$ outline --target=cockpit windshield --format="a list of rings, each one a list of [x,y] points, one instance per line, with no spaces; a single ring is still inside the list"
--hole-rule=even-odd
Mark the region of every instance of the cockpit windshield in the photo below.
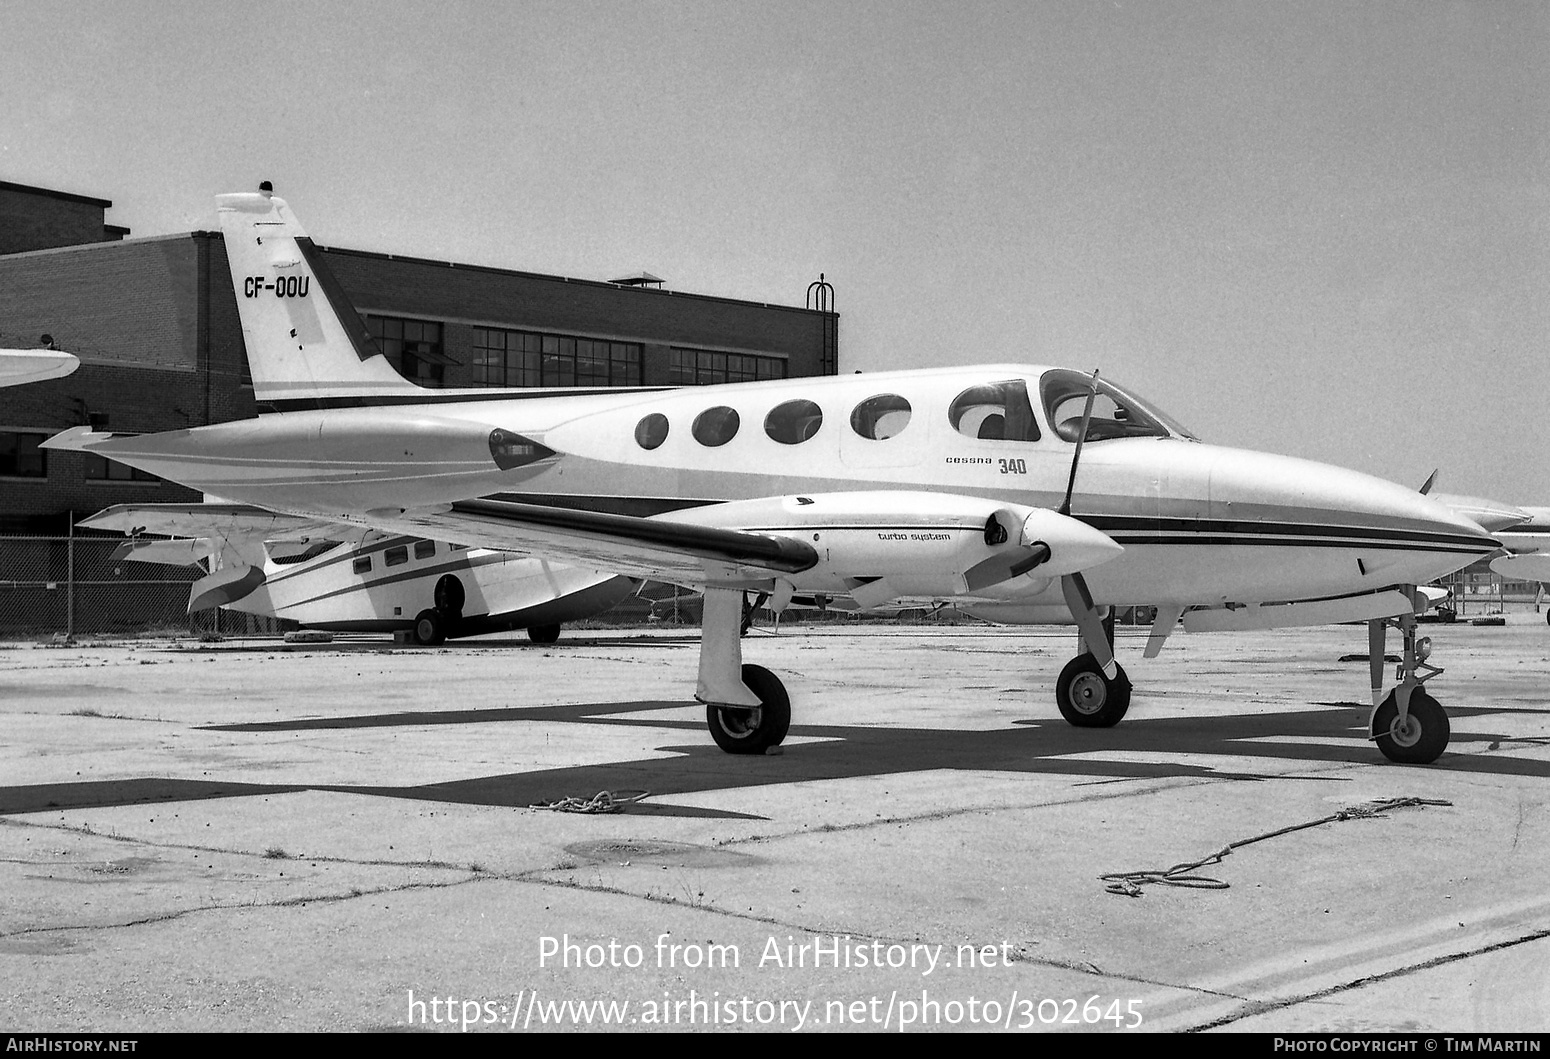
[[[1177,437],[1189,440],[1199,440],[1195,435],[1171,418],[1100,376],[1098,380],[1085,440],[1091,442],[1123,437]],[[1064,440],[1076,442],[1088,398],[1094,389],[1091,375],[1067,369],[1053,369],[1043,375],[1040,386],[1045,413],[1052,428]]]

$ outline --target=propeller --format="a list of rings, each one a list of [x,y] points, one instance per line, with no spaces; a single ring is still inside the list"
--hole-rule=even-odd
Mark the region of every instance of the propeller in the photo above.
[[[1024,513],[1002,510],[992,515],[985,525],[985,543],[993,547],[1015,540],[1017,546],[1004,549],[975,564],[963,573],[968,591],[975,592],[1033,571],[1049,577],[1072,574],[1116,558],[1124,549],[1106,534],[1076,519],[1045,509],[1032,509]]]
[[[1097,391],[1098,369],[1094,369],[1091,378],[1091,385],[1085,405],[1080,428],[1076,441],[1065,497],[1057,512],[1062,515],[1069,515],[1077,468],[1085,439],[1090,423],[1092,410]]]
[[[1062,593],[1090,653],[1109,679],[1114,679],[1118,672],[1108,634],[1093,602],[1090,591],[1080,570],[1061,576]],[[1098,369],[1094,369],[1076,441],[1065,497],[1058,510],[1059,515],[1069,516],[1078,464],[1091,420],[1092,411],[1097,392]]]

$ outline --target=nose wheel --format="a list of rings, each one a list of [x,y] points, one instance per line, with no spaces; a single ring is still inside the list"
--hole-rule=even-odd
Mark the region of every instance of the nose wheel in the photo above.
[[[1389,760],[1402,764],[1429,764],[1437,760],[1447,748],[1452,733],[1446,712],[1422,686],[1426,680],[1442,672],[1441,668],[1429,665],[1430,639],[1417,639],[1415,613],[1406,613],[1395,619],[1370,622],[1369,644],[1373,680],[1375,708],[1370,721],[1369,737]],[[1403,640],[1402,660],[1396,673],[1397,685],[1379,702],[1383,652],[1386,629],[1389,624],[1399,625]]]
[[[1411,692],[1406,713],[1401,717],[1397,703],[1398,689],[1389,693],[1375,712],[1372,724],[1374,739],[1385,756],[1396,763],[1411,764],[1428,764],[1436,760],[1447,747],[1450,737],[1450,726],[1445,710],[1424,690],[1417,688]]]

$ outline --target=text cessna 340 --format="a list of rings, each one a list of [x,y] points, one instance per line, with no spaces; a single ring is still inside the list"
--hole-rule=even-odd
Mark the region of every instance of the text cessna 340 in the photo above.
[[[1397,687],[1374,708],[1370,734],[1392,760],[1431,762],[1448,745],[1448,717],[1424,689],[1414,632],[1420,586],[1498,548],[1481,527],[1411,489],[1330,465],[1203,444],[1141,398],[1101,378],[1069,369],[1005,364],[659,390],[425,390],[400,377],[377,348],[286,204],[266,190],[217,198],[258,403],[274,410],[250,420],[127,438],[76,427],[49,440],[46,447],[90,451],[219,496],[306,518],[541,556],[576,567],[703,589],[704,615],[697,692],[716,743],[730,752],[759,753],[786,737],[791,711],[783,684],[764,667],[743,664],[739,633],[745,592],[765,592],[776,610],[803,596],[849,596],[864,608],[911,600],[960,602],[1005,621],[1039,621],[1066,611],[1078,624],[1080,652],[1056,679],[1056,704],[1071,724],[1113,726],[1127,711],[1132,687],[1113,654],[1105,607],[1157,606],[1146,655],[1154,655],[1181,618],[1186,630],[1268,628],[1360,620],[1402,627],[1406,649]]]

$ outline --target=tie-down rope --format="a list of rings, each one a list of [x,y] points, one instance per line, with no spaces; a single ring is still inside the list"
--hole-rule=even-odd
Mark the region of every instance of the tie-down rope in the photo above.
[[[614,793],[604,790],[589,798],[569,797],[546,803],[533,803],[528,808],[575,813],[620,813],[624,805],[641,801],[650,795],[648,790]]]
[[[1308,822],[1294,825],[1228,844],[1218,851],[1200,860],[1178,864],[1166,870],[1149,870],[1106,874],[1098,877],[1107,883],[1106,892],[1118,895],[1136,897],[1143,896],[1142,885],[1155,883],[1189,888],[1228,889],[1230,883],[1202,875],[1187,874],[1198,868],[1220,862],[1235,849],[1282,835],[1338,821],[1374,817],[1395,808],[1429,806],[1451,806],[1452,802],[1412,797],[1383,800],[1347,808],[1328,816]]]

